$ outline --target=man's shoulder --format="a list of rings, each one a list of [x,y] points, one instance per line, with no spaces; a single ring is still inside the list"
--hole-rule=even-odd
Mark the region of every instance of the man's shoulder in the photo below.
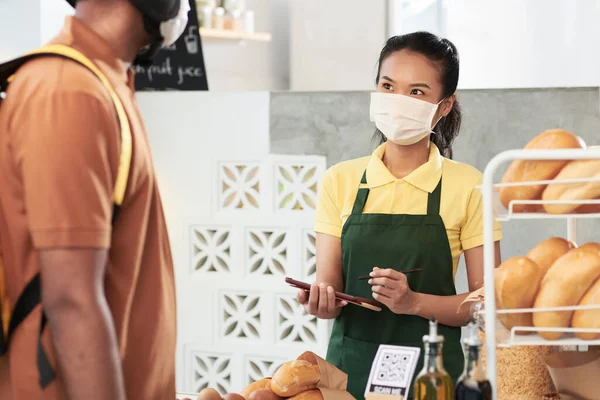
[[[111,103],[111,99],[99,79],[88,69],[75,61],[57,56],[41,56],[27,62],[18,69],[12,82],[9,87],[7,95],[14,95],[20,99],[29,101],[50,96],[54,98],[65,95],[82,94],[95,98],[104,102]]]

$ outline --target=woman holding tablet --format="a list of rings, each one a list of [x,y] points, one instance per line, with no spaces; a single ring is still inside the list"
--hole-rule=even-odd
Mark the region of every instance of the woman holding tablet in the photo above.
[[[461,112],[455,94],[459,76],[459,57],[455,46],[449,41],[424,31],[390,38],[380,53],[375,92],[371,94],[370,115],[381,143],[371,156],[341,163],[330,168],[324,175],[320,184],[315,226],[316,233],[317,281],[308,292],[300,290],[297,297],[311,315],[335,321],[326,358],[349,375],[348,391],[359,400],[363,398],[372,361],[380,344],[422,347],[422,336],[428,333],[428,319],[435,316],[439,323],[439,333],[445,337],[443,352],[446,369],[454,380],[461,374],[464,361],[460,340],[461,328],[469,320],[468,312],[459,314],[456,309],[469,293],[456,294],[454,279],[460,255],[464,253],[470,293],[483,285],[483,240],[482,195],[476,187],[481,183],[482,174],[471,166],[451,160],[451,147],[460,130]],[[381,313],[335,300],[334,291],[377,300],[385,306]],[[501,234],[499,226],[495,230],[497,266],[500,262],[499,249]],[[421,369],[424,355],[422,350],[417,372]],[[358,278],[370,274],[368,281]]]

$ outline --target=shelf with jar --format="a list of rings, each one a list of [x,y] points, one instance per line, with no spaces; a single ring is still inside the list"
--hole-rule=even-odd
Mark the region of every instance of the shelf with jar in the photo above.
[[[254,41],[269,42],[272,38],[271,34],[267,32],[255,32],[255,12],[246,8],[245,0],[196,0],[200,30],[200,34],[203,39]]]

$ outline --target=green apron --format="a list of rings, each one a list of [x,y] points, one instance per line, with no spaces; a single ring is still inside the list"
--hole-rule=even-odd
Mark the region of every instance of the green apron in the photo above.
[[[421,272],[406,274],[409,285],[412,291],[441,296],[451,296],[456,294],[453,276],[453,260],[445,226],[439,212],[442,177],[434,191],[428,195],[427,215],[389,214],[362,214],[369,192],[367,188],[359,188],[351,214],[343,227],[341,238],[344,287],[344,293],[372,299],[371,285],[357,277],[369,274],[374,267],[395,269],[399,271],[421,268]],[[421,348],[421,354],[414,377],[422,370],[424,354],[422,337],[428,333],[428,320],[415,315],[397,315],[385,307],[380,313],[349,304],[342,311],[334,322],[326,359],[348,374],[348,391],[358,400],[363,399],[371,366],[380,344],[401,345]],[[461,328],[439,325],[439,333],[445,337],[443,349],[444,366],[455,382],[463,370],[464,358],[460,342]],[[360,183],[367,184],[365,172]],[[413,394],[411,382],[410,399]]]

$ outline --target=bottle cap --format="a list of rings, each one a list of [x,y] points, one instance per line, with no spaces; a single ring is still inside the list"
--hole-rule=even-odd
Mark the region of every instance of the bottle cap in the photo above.
[[[467,333],[462,341],[464,345],[471,347],[480,347],[483,343],[478,334],[479,330],[479,325],[476,320],[471,320],[467,327]]]
[[[444,337],[440,335],[438,335],[438,329],[437,320],[433,316],[429,322],[429,334],[424,336],[423,338],[423,342],[428,343],[440,343],[444,342]]]

